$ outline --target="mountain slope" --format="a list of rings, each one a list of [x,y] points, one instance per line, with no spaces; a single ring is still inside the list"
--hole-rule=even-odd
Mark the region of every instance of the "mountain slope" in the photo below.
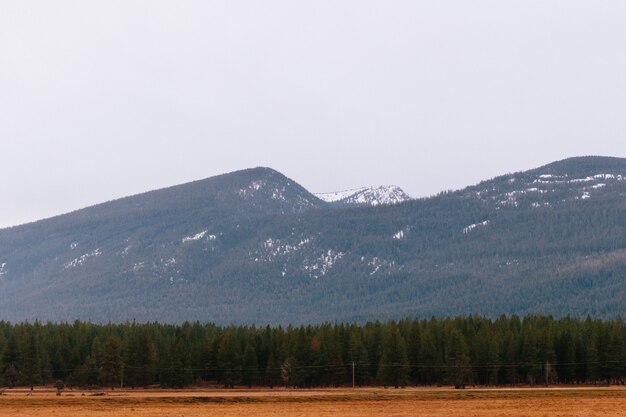
[[[298,323],[331,320],[368,320],[430,315],[532,313],[612,316],[626,312],[626,159],[574,158],[524,172],[505,175],[458,191],[392,205],[341,207],[323,202],[286,177],[269,169],[247,170],[115,201],[44,221],[0,231],[0,318],[11,320],[35,319],[70,320],[80,318],[100,321],[149,320],[172,321],[199,320],[223,323]]]

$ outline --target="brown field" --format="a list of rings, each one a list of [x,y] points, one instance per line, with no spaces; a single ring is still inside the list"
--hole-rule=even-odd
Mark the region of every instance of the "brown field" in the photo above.
[[[135,390],[98,392],[90,391],[65,391],[61,397],[56,396],[53,390],[36,390],[33,395],[28,395],[28,390],[6,390],[0,398],[0,416],[57,416],[61,417],[98,416],[172,416],[181,417],[212,416],[237,417],[246,416],[265,417],[288,416],[308,417],[343,416],[373,416],[412,417],[416,416],[449,417],[489,417],[502,416],[513,417],[578,416],[582,417],[605,416],[626,416],[626,390],[622,387],[600,388],[495,389],[470,389],[464,390],[411,388],[396,390],[391,389],[273,390]]]

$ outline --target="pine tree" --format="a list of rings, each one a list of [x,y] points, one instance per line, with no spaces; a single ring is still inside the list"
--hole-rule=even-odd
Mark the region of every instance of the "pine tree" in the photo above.
[[[34,388],[34,385],[41,381],[41,375],[40,354],[38,341],[33,331],[26,336],[23,357],[23,364],[22,373],[25,383],[30,386],[31,392]]]
[[[591,382],[595,383],[599,378],[599,372],[600,368],[599,363],[599,354],[597,346],[597,342],[595,334],[593,334],[588,338],[587,353],[587,382]]]
[[[171,347],[164,362],[164,368],[162,373],[160,382],[162,387],[183,388],[189,385],[193,382],[193,374],[191,368],[191,363],[189,343],[184,335],[180,335]]]
[[[221,379],[226,388],[232,388],[241,381],[241,355],[239,345],[235,337],[230,331],[224,334],[220,343],[217,358],[217,364],[221,375]]]
[[[540,376],[542,367],[539,358],[538,344],[536,335],[533,328],[525,321],[520,336],[521,340],[520,361],[519,369],[526,382],[532,386],[536,383]]]
[[[624,337],[624,333],[616,323],[613,323],[608,329],[605,362],[605,367],[607,370],[607,379],[617,384],[623,385],[626,374],[625,365],[626,367],[626,342]]]
[[[293,344],[290,350],[289,363],[290,367],[290,383],[297,387],[303,388],[311,385],[314,369],[310,367],[313,363],[315,354],[311,341],[317,340],[312,338],[306,328],[302,326],[295,333]]]
[[[504,373],[499,380],[511,384],[515,384],[518,382],[517,377],[517,369],[518,355],[517,340],[514,333],[511,329],[507,329],[502,340],[501,356],[506,364],[507,365],[500,370]]]
[[[467,384],[471,382],[471,367],[466,343],[462,334],[458,329],[454,328],[450,332],[448,336],[445,350],[446,354],[446,366],[447,380],[457,388],[464,388]]]
[[[203,370],[203,379],[208,381],[211,380],[219,383],[220,373],[218,370],[218,360],[217,362],[219,348],[221,340],[221,337],[218,333],[205,339],[203,343],[201,357],[201,363]]]
[[[134,331],[130,334],[125,350],[125,367],[124,378],[127,384],[133,387],[146,387],[151,384],[154,378],[154,364],[156,361],[156,351],[150,335],[145,328],[142,332]]]
[[[350,332],[349,350],[351,363],[350,365],[354,364],[355,384],[359,386],[368,384],[369,382],[368,364],[369,364],[368,354],[359,332],[357,328],[355,328]]]
[[[15,386],[18,382],[19,374],[19,358],[20,354],[16,338],[14,332],[12,332],[9,337],[7,343],[2,359],[0,370],[4,376],[4,383],[8,385],[11,388]]]
[[[279,384],[281,376],[280,373],[280,369],[273,353],[270,354],[267,367],[265,371],[265,384],[271,388]]]
[[[568,325],[564,332],[560,336],[557,351],[558,362],[557,363],[557,369],[560,382],[571,383],[575,381],[576,373],[575,374],[576,364],[576,357],[575,340],[571,330]]]
[[[393,386],[396,388],[407,385],[410,369],[405,344],[401,336],[397,324],[392,323],[387,326],[383,340],[382,349],[382,355],[378,372],[378,379],[379,383],[385,386]]]
[[[442,372],[443,368],[443,360],[441,356],[441,349],[437,347],[433,326],[434,328],[432,321],[425,330],[422,336],[422,341],[416,368],[419,376],[420,383],[430,385],[442,383],[444,376]]]
[[[314,385],[336,386],[345,385],[346,381],[346,372],[345,365],[341,356],[341,348],[338,336],[333,333],[329,326],[325,326],[322,331],[320,346],[318,350],[318,359],[316,362],[318,373],[317,381],[313,381]]]
[[[246,345],[243,356],[242,361],[242,383],[250,388],[254,385],[258,383],[259,376],[258,361],[257,356],[252,340],[249,339]]]
[[[410,375],[411,382],[414,384],[420,384],[420,369],[419,365],[421,346],[421,330],[419,321],[413,321],[410,325],[407,350],[408,357],[411,368]]]
[[[114,336],[107,337],[107,340],[101,358],[101,366],[99,374],[99,383],[104,386],[110,387],[112,389],[120,385],[123,368],[123,363],[121,353],[121,345],[118,337]]]

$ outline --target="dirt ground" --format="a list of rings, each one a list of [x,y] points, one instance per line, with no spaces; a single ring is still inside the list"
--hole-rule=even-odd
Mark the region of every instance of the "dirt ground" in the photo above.
[[[185,390],[177,391],[155,390],[101,391],[65,391],[61,397],[56,396],[53,390],[37,390],[30,396],[27,390],[6,390],[0,398],[0,416],[66,416],[70,417],[97,416],[157,416],[180,417],[213,416],[236,417],[248,416],[263,417],[290,416],[298,417],[357,416],[413,417],[417,416],[440,417],[493,417],[497,416],[516,417],[578,416],[583,417],[606,416],[626,416],[626,390],[621,387],[596,388],[514,389],[471,389],[460,391],[449,389],[378,389],[290,390]]]

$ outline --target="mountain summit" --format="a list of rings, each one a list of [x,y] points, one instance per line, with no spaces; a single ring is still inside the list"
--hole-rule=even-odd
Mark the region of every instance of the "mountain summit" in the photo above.
[[[399,187],[390,184],[390,186],[368,187],[336,192],[314,194],[325,202],[341,205],[358,206],[373,206],[395,204],[411,200],[411,197]]]
[[[576,157],[552,163],[529,171],[510,174],[499,177],[462,190],[458,193],[470,198],[477,198],[495,208],[504,207],[543,207],[559,205],[572,201],[590,199],[606,195],[606,191],[614,191],[623,187],[623,182],[626,178],[623,159],[602,157]]]
[[[359,200],[359,195],[376,193],[372,189],[358,190],[323,201],[290,179],[270,168],[254,168],[112,201],[53,218],[0,231],[0,319],[13,321],[90,319],[99,322],[132,320],[176,322],[195,320],[223,323],[305,323],[327,321],[360,321],[434,315],[530,313],[612,316],[626,312],[626,159],[585,157],[560,161],[528,171],[508,174],[460,190],[394,205],[385,198]],[[379,195],[390,196],[389,187]]]

